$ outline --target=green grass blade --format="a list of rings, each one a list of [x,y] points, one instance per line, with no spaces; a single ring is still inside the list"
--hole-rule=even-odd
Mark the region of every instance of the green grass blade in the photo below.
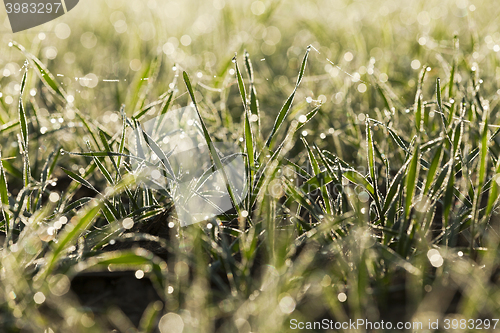
[[[41,201],[43,193],[46,189],[48,185],[48,180],[52,174],[56,164],[61,154],[61,150],[58,145],[55,150],[50,153],[42,169],[40,177],[40,182],[42,187],[39,191],[35,204],[36,209],[41,209],[42,202]]]
[[[61,168],[69,177],[77,182],[82,185],[96,192],[97,193],[99,193],[99,191],[89,182],[77,174],[73,172],[62,167]]]
[[[305,55],[303,59],[297,80],[294,90],[288,98],[283,106],[280,111],[275,121],[274,125],[265,145],[268,148],[272,148],[271,144],[273,140],[276,133],[279,129],[286,117],[287,116],[293,101],[294,97],[302,79],[306,68],[307,60],[311,47],[309,46],[306,51]]]
[[[366,132],[367,156],[369,171],[370,176],[374,190],[374,197],[375,203],[380,220],[381,224],[384,225],[385,218],[382,210],[381,199],[379,195],[378,186],[378,176],[375,167],[375,157],[374,144],[372,134],[372,132],[368,118],[366,121]]]
[[[110,173],[109,172],[97,157],[94,157],[94,161],[101,172],[104,176],[107,181],[110,185],[114,185],[114,181]]]
[[[176,177],[171,166],[169,161],[165,153],[161,148],[156,142],[155,140],[151,138],[147,132],[142,129],[139,124],[140,131],[142,132],[145,142],[158,157],[164,166],[167,171],[167,173],[170,177],[170,178],[174,180],[177,178]]]
[[[239,68],[236,55],[235,55],[232,60],[235,65],[236,74],[237,76],[239,92],[245,112],[247,109],[247,97],[245,87]]]
[[[21,91],[19,99],[19,121],[21,125],[21,129],[22,139],[24,143],[24,145],[28,150],[28,129],[27,118],[22,98],[23,96],[24,86],[25,88],[27,77],[27,72],[25,72],[22,79],[21,88],[22,86]]]
[[[307,150],[310,163],[312,167],[314,174],[317,175],[321,173],[321,171],[319,165],[315,156],[312,150],[307,142],[304,137],[300,137]],[[320,190],[322,195],[323,203],[324,203],[327,214],[332,215],[333,211],[332,209],[330,197],[326,187],[324,186],[327,184],[320,184]]]
[[[395,130],[386,126],[386,127],[389,132],[391,136],[400,148],[402,148],[407,154],[411,154],[408,147],[409,145],[410,144],[399,135],[397,134]]]
[[[310,112],[306,114],[306,121],[302,123],[302,121],[297,128],[297,130],[298,130],[307,124],[319,111],[321,107],[322,106],[317,106]]]
[[[438,110],[440,113],[440,117],[442,121],[443,128],[443,132],[447,133],[445,132],[448,127],[448,122],[444,114],[443,106],[442,101],[442,96],[441,89],[440,78],[436,78],[436,96],[438,108]]]
[[[21,45],[16,42],[12,42],[12,45],[22,52],[35,66],[37,72],[40,77],[42,81],[50,91],[58,95],[62,100],[66,101],[66,94],[65,92],[56,81],[55,78],[41,61],[35,56],[29,52]]]
[[[386,214],[391,204],[395,199],[399,189],[402,184],[401,185],[402,180],[405,176],[408,165],[410,162],[410,160],[407,160],[403,166],[399,169],[397,174],[396,175],[393,179],[390,185],[384,200],[384,204],[382,210],[383,214]]]
[[[411,159],[406,177],[405,187],[406,191],[404,210],[404,216],[407,221],[410,217],[410,213],[417,182],[418,181],[419,167],[420,144],[416,142],[413,155]]]
[[[244,124],[245,148],[247,156],[248,162],[248,173],[249,175],[248,184],[252,184],[254,178],[255,168],[255,160],[254,145],[255,141],[253,137],[252,128],[250,123],[249,114],[249,110],[247,110],[246,93],[244,84],[238,64],[236,56],[233,59],[235,66],[238,83],[239,90],[244,110],[244,120],[243,118]],[[246,207],[249,209],[251,207]]]
[[[359,185],[365,188],[372,197],[374,199],[375,195],[374,189],[371,183],[361,174],[357,171],[352,169],[353,170],[345,170],[342,175],[347,179],[355,184]]]
[[[422,98],[422,94],[420,93],[416,98],[415,109],[416,107],[415,122],[415,126],[417,130],[417,133],[421,133],[423,129],[423,115]]]
[[[480,218],[479,219],[480,202],[482,195],[483,186],[486,176],[488,161],[487,156],[488,158],[488,115],[486,112],[483,117],[483,121],[484,123],[481,131],[480,152],[480,159],[478,169],[478,174],[476,184],[476,189],[474,197],[472,214],[471,221],[471,235],[472,239],[470,247],[471,251],[473,250],[474,246],[474,241],[476,237],[476,224],[479,222]]]
[[[440,144],[435,152],[429,168],[427,173],[426,180],[423,192],[425,194],[427,194],[434,180],[443,156],[443,144]]]
[[[10,216],[6,210],[9,206],[9,196],[7,180],[4,171],[2,158],[1,149],[0,150],[0,200],[2,211],[3,216],[5,221],[5,227],[7,238],[9,238],[10,230]]]
[[[493,177],[488,197],[488,201],[485,213],[486,218],[489,218],[493,210],[493,208],[498,201],[499,199],[498,192],[498,188],[500,180],[499,178],[500,172],[500,159],[498,159],[496,167],[496,176]]]
[[[62,235],[59,236],[58,242],[52,252],[51,257],[45,270],[41,271],[40,278],[43,278],[46,274],[50,273],[56,263],[59,259],[61,255],[65,248],[71,244],[75,243],[80,235],[84,230],[87,230],[96,218],[103,205],[95,203],[96,204],[91,205],[79,214],[76,219],[76,223],[70,228],[65,229]]]
[[[452,64],[452,68],[451,68],[449,81],[448,86],[448,97],[452,99],[453,93],[454,79],[455,75],[456,65],[456,60],[454,59]]]
[[[250,114],[258,116],[257,121],[257,134],[260,139],[261,137],[261,123],[259,105],[255,86],[254,81],[254,76],[253,67],[250,58],[249,53],[245,51],[244,54],[244,58],[246,70],[249,77],[250,85],[249,89],[250,91]]]
[[[123,154],[125,147],[126,130],[127,124],[125,112],[125,105],[121,105],[120,111],[122,118],[122,129],[121,138],[118,150],[118,153]],[[123,156],[119,155],[117,163],[118,169],[121,165],[122,157]]]
[[[26,189],[27,190],[30,184],[31,178],[31,168],[29,158],[29,154],[26,146],[22,138],[22,137],[23,136],[18,134],[18,144],[23,163],[23,179],[24,189]],[[27,197],[27,202],[26,209],[29,213],[31,210],[31,190],[30,193]]]
[[[79,119],[83,124],[87,130],[88,134],[92,137],[92,139],[95,144],[97,148],[97,150],[100,150],[100,146],[96,136],[94,133],[95,131],[91,129],[91,128],[84,115],[83,115],[78,111],[77,110],[76,114]]]
[[[193,103],[198,116],[200,120],[200,122],[206,142],[209,148],[212,161],[221,172],[225,181],[226,187],[234,208],[235,208],[240,216],[240,208],[238,204],[235,204],[238,202],[234,193],[232,187],[225,171],[222,163],[213,143],[207,128],[201,115],[199,111],[190,80],[187,73],[184,70],[183,76],[187,89]]]

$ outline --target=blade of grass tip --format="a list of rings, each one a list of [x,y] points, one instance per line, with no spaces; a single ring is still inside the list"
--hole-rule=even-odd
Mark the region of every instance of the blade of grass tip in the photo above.
[[[21,93],[20,93],[18,110],[19,116],[19,120],[21,125],[21,129],[22,139],[24,143],[24,145],[28,150],[28,130],[27,119],[24,107],[23,100],[22,100],[24,88],[26,84],[27,76],[27,72],[25,72],[22,79],[21,88]]]
[[[228,193],[234,207],[240,216],[240,208],[237,202],[236,197],[234,193],[228,177],[223,166],[219,156],[214,146],[211,138],[207,128],[201,115],[198,108],[192,87],[188,74],[184,70],[183,77],[189,94],[200,121],[206,142],[210,150],[210,154],[213,164],[215,164],[218,170],[220,170],[224,179]]]
[[[175,87],[177,79],[175,79],[174,82],[174,87],[168,95],[168,99],[167,97],[162,105],[162,106],[160,114],[163,115],[167,113],[172,102],[173,98],[175,94]]]
[[[22,78],[22,80],[20,88],[20,95],[22,96],[24,92],[26,86],[27,80],[27,72],[29,71],[25,70],[25,72]]]
[[[440,112],[440,116],[442,121],[443,129],[443,133],[444,131],[445,135],[448,127],[448,123],[446,117],[445,118],[442,102],[442,98],[441,89],[440,78],[436,78],[436,96],[437,100],[438,110]]]
[[[10,215],[6,212],[6,208],[9,207],[9,201],[8,196],[9,196],[7,180],[4,171],[2,158],[1,149],[0,150],[0,200],[2,212],[5,222],[6,239],[9,239],[10,229]]]
[[[244,84],[239,68],[237,60],[237,56],[235,53],[235,55],[232,60],[232,61],[235,65],[236,75],[237,73],[238,86],[240,95],[244,109],[247,110],[247,99],[246,92]]]
[[[387,109],[387,110],[391,110],[393,109],[393,105],[391,100],[387,97],[385,91],[384,91],[382,86],[376,82],[375,83],[377,90],[380,94],[381,95],[384,102],[385,106]]]
[[[284,104],[279,113],[275,121],[274,125],[270,134],[266,142],[265,146],[270,149],[272,148],[272,142],[276,133],[279,129],[288,114],[292,104],[294,97],[303,77],[307,63],[307,59],[311,49],[311,46],[308,46],[302,62],[301,66],[295,87],[293,91]]]
[[[259,106],[254,81],[254,76],[253,67],[249,55],[247,51],[244,52],[244,57],[247,73],[249,75],[250,87],[249,86],[250,94],[250,111],[252,115],[257,115],[257,134],[260,139],[261,137],[261,122]]]
[[[366,134],[367,154],[368,154],[367,158],[369,166],[369,171],[372,184],[374,191],[374,197],[377,210],[381,224],[384,225],[385,219],[382,209],[381,200],[379,196],[378,187],[378,179],[377,174],[375,168],[375,158],[374,145],[370,123],[368,119],[366,121]]]
[[[164,103],[164,100],[160,99],[159,99],[145,106],[136,112],[132,117],[134,119],[138,120],[155,107]]]
[[[246,98],[246,93],[244,84],[238,64],[236,54],[232,61],[234,62],[237,76],[240,95],[244,109],[244,123],[245,145],[248,162],[248,171],[249,175],[248,184],[251,185],[253,181],[255,170],[254,147],[254,142],[252,130],[250,123],[249,114],[247,107]],[[251,207],[246,207],[249,209]]]
[[[304,122],[300,122],[299,126],[297,127],[297,131],[298,130],[304,126],[317,114],[321,107],[321,105],[320,105],[316,107],[312,110],[312,111],[306,114],[306,119]]]
[[[244,119],[245,123],[245,144],[250,165],[253,175],[254,159],[254,150],[253,143],[254,145],[253,135],[250,123],[247,104],[246,99],[246,91],[237,60],[236,55],[233,59],[235,66],[237,76],[238,80],[238,84],[240,95],[244,109],[244,113],[245,115]]]
[[[417,91],[415,97],[415,112],[416,110],[415,119],[415,124],[417,131],[417,133],[421,133],[423,129],[423,120],[422,93],[422,89],[425,78],[426,71],[427,72],[430,68],[431,67],[423,66],[422,70],[421,70],[417,88]]]
[[[21,45],[16,42],[12,42],[8,45],[13,46],[19,50],[30,60],[34,63],[37,72],[45,86],[53,93],[55,93],[64,101],[66,101],[66,95],[65,91],[61,88],[57,82],[54,77],[42,62],[35,56],[29,52]]]

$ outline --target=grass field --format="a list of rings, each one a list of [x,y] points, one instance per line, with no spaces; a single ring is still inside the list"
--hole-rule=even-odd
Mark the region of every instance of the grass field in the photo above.
[[[499,112],[500,90],[500,12],[493,1],[345,1],[234,1],[86,0],[60,19],[12,35],[5,12],[0,9],[0,237],[0,331],[5,332],[248,332],[297,332],[372,331],[367,326],[335,328],[335,324],[359,319],[393,324],[373,331],[455,332],[500,330],[500,254],[499,243],[500,129]],[[145,131],[147,122],[161,129],[162,119],[187,106],[199,117],[196,123],[205,145],[228,144],[243,154],[245,190],[240,197],[231,181],[224,186],[235,207],[198,223],[182,226],[178,184],[173,181],[161,139],[171,134]],[[154,186],[139,175],[138,167],[148,166],[169,179],[169,186]],[[211,149],[209,170],[220,170],[225,157]],[[144,156],[137,153],[137,138],[145,139]],[[332,327],[298,326],[324,320]],[[398,322],[412,323],[413,328],[395,328]]]

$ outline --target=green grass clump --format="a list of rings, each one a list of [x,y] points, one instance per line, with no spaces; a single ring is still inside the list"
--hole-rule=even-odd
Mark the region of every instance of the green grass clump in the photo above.
[[[293,332],[289,321],[351,320],[420,321],[425,325],[437,319],[494,319],[500,314],[498,217],[500,174],[497,69],[499,59],[492,43],[500,41],[490,27],[474,20],[474,12],[489,17],[488,8],[465,6],[460,2],[370,3],[310,2],[291,8],[261,2],[266,10],[260,14],[260,3],[229,3],[217,10],[222,22],[213,22],[200,13],[192,31],[192,42],[183,51],[166,31],[182,41],[184,18],[165,31],[160,8],[150,14],[156,34],[149,40],[139,18],[130,20],[129,25],[144,34],[122,46],[115,18],[134,8],[108,0],[100,14],[116,24],[97,26],[93,20],[72,28],[82,38],[57,41],[58,51],[69,53],[91,42],[90,30],[101,47],[94,61],[79,53],[72,62],[44,59],[43,38],[25,49],[27,35],[20,35],[7,51],[25,63],[20,74],[1,79],[0,118],[0,228],[4,239],[0,259],[0,326],[9,332],[97,332],[114,327],[121,331],[160,332]],[[235,142],[245,155],[246,197],[232,210],[200,223],[181,228],[175,216],[174,189],[145,187],[135,174],[132,134],[144,139],[151,154],[168,156],[140,124],[191,103],[200,117],[200,130],[209,148],[218,142]],[[151,302],[142,315],[137,330],[116,304],[108,309],[83,307],[70,289],[72,280],[87,273],[134,271],[137,278],[149,278],[161,301]],[[63,70],[82,77],[92,71],[100,80],[94,88],[60,75]],[[103,56],[121,55],[111,69],[96,66]],[[124,81],[113,87],[101,80],[114,75]],[[211,148],[213,167],[221,170],[221,157]],[[351,17],[334,28],[328,25],[341,14]],[[225,176],[228,193],[234,203],[237,195]],[[169,174],[169,166],[159,163],[151,165]]]

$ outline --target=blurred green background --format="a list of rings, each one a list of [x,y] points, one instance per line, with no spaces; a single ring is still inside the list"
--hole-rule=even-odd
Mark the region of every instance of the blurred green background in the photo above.
[[[160,332],[289,332],[288,319],[347,318],[432,319],[451,313],[457,318],[492,318],[499,313],[498,269],[499,265],[497,198],[499,141],[497,131],[500,73],[500,9],[494,1],[443,0],[407,1],[239,1],[81,0],[77,7],[55,21],[12,35],[4,9],[0,9],[0,145],[8,187],[9,210],[18,215],[20,246],[7,242],[1,253],[2,281],[0,324],[11,332],[64,330],[95,331],[103,321],[86,307],[81,307],[68,292],[71,277],[85,268],[123,261],[143,272],[158,274],[165,305],[152,302],[141,321],[140,332],[154,331],[160,320]],[[76,189],[85,181],[69,178],[59,167],[70,169],[101,190],[107,186],[105,175],[91,169],[100,160],[62,153],[48,182],[53,182],[43,197],[45,205],[39,209],[26,208],[24,193],[48,186],[37,182],[56,147],[73,152],[98,150],[108,139],[112,149],[118,149],[122,126],[121,104],[128,119],[138,115],[142,122],[159,114],[159,105],[149,104],[174,96],[170,108],[182,107],[192,102],[183,82],[182,71],[189,73],[203,117],[214,140],[236,142],[244,149],[244,115],[233,58],[236,54],[247,90],[250,84],[242,56],[247,51],[254,67],[254,82],[261,112],[253,127],[256,151],[260,151],[286,98],[293,92],[307,46],[312,45],[303,78],[284,127],[291,129],[310,111],[321,105],[317,114],[291,140],[278,160],[280,167],[292,160],[306,182],[325,170],[328,159],[313,158],[322,148],[329,151],[330,168],[341,166],[335,156],[359,171],[362,178],[339,178],[344,190],[351,183],[378,185],[384,199],[399,170],[404,175],[388,203],[386,225],[379,225],[373,193],[347,194],[344,202],[322,192],[323,198],[300,192],[285,202],[276,163],[265,169],[271,153],[262,149],[260,160],[265,193],[247,213],[253,225],[242,225],[242,220],[217,222],[218,228],[199,225],[164,237],[175,245],[167,267],[139,251],[108,258],[109,250],[126,231],[120,224],[126,213],[114,222],[92,210],[99,222],[72,235],[65,248],[56,253],[58,237],[45,231],[62,213],[71,221],[83,221],[87,211],[70,201],[88,195]],[[35,67],[11,42],[20,44],[44,63],[68,96],[62,101],[38,78]],[[19,99],[24,66],[29,68],[25,95],[30,145],[24,156],[21,149]],[[161,217],[159,203],[138,190],[137,196],[152,215],[130,213],[137,225],[149,218]],[[103,326],[127,331],[128,319],[117,311],[107,313]],[[450,120],[442,129],[436,94],[436,79],[441,77],[443,112]],[[440,223],[451,223],[454,243],[450,245]],[[373,129],[373,141],[368,140],[364,122],[370,118]],[[425,233],[406,240],[418,226],[426,226]],[[427,67],[420,103],[419,75]],[[47,217],[48,212],[63,197],[58,214]],[[100,159],[115,177],[111,159]],[[437,156],[437,171],[432,174],[428,165]],[[330,198],[337,210],[328,212],[325,198]],[[279,195],[267,195],[268,188],[277,185]],[[417,189],[407,197],[411,176]],[[52,255],[59,260],[54,267],[45,265]],[[416,162],[413,175],[405,168],[411,160]],[[478,237],[469,235],[470,225],[477,225]],[[46,268],[48,279],[33,283]],[[319,148],[313,153],[298,137]],[[443,138],[457,134],[454,146]],[[459,108],[461,98],[468,103],[466,112]],[[29,166],[35,180],[23,176]],[[465,117],[465,130],[460,129],[459,116]],[[485,171],[478,157],[484,151]],[[52,191],[59,193],[54,202],[48,195]],[[25,222],[40,219],[40,227]],[[62,281],[64,293],[53,287]],[[373,143],[377,155],[367,154]],[[65,319],[51,326],[54,317]],[[485,201],[492,201],[485,214]],[[276,135],[283,141],[285,130]],[[370,163],[377,168],[370,175]],[[430,197],[431,206],[422,205]]]

